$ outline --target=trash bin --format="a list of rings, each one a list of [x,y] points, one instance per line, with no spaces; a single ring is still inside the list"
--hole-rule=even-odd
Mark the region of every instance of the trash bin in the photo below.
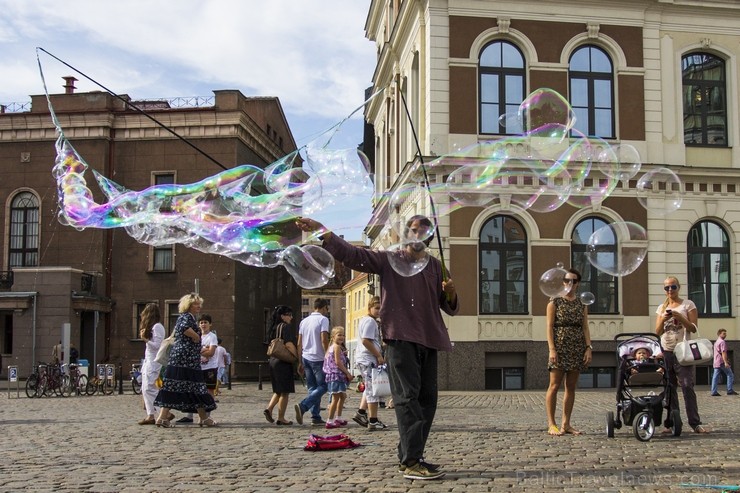
[[[84,359],[78,359],[78,370],[81,375],[89,376],[88,371],[89,364],[88,360]]]

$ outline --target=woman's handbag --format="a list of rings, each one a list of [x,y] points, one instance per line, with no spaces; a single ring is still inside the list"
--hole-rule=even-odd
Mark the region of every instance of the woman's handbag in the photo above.
[[[706,363],[713,359],[713,344],[707,339],[700,338],[688,340],[686,335],[687,331],[684,331],[684,340],[679,342],[674,349],[674,354],[679,364],[683,366],[691,366]],[[699,336],[697,329],[697,337]]]
[[[267,351],[267,356],[276,358],[287,363],[294,363],[297,359],[291,351],[287,348],[283,339],[282,338],[282,324],[278,326],[276,337],[270,341]]]
[[[162,366],[166,366],[168,363],[170,350],[174,341],[174,330],[171,335],[163,340],[154,359],[154,361]]]
[[[391,395],[389,377],[386,365],[382,365],[377,367],[373,367],[371,371],[372,393],[373,397],[383,397]]]

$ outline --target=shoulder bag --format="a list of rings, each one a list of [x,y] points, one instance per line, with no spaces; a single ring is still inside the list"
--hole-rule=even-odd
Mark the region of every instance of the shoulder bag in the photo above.
[[[687,339],[687,331],[684,329],[684,337],[683,341],[678,342],[674,350],[674,354],[679,364],[683,366],[692,366],[707,363],[713,359],[713,344],[707,339],[702,338],[692,339]],[[697,338],[699,336],[697,327]]]
[[[287,363],[293,363],[297,360],[292,352],[286,347],[285,342],[282,337],[282,332],[283,324],[280,324],[277,329],[276,337],[270,341],[267,351],[267,356],[276,358]]]
[[[162,366],[166,366],[168,363],[170,350],[174,341],[175,333],[174,330],[171,335],[163,340],[154,359],[154,361]]]

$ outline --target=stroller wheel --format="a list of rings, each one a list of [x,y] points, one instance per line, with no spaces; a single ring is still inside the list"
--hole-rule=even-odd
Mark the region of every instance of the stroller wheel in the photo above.
[[[650,440],[654,434],[655,430],[655,424],[650,414],[646,412],[639,412],[635,418],[633,424],[633,431],[636,438],[641,441],[645,442]]]
[[[607,411],[606,422],[606,429],[607,437],[609,438],[613,438],[614,436],[614,413],[610,411],[608,413]]]
[[[682,422],[679,410],[675,409],[671,411],[672,419],[672,426],[670,427],[672,431],[672,435],[677,437],[681,435],[682,429]]]

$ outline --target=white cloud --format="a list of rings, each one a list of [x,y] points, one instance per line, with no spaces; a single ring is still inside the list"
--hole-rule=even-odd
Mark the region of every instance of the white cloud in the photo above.
[[[287,114],[339,120],[362,102],[364,88],[370,85],[374,62],[374,45],[363,37],[369,0],[271,0],[267,2],[236,0],[179,0],[175,2],[160,0],[121,0],[117,2],[82,0],[17,2],[13,0],[0,0],[4,20],[0,22],[0,66],[5,80],[0,89],[0,101],[16,101],[19,96],[43,92],[36,75],[34,47],[41,46],[116,92],[127,93],[136,98],[209,95],[212,89],[239,89],[247,95],[279,96]],[[59,91],[61,76],[69,74],[70,70],[44,55],[41,60],[52,92]],[[79,90],[98,90],[90,83],[80,79]]]

